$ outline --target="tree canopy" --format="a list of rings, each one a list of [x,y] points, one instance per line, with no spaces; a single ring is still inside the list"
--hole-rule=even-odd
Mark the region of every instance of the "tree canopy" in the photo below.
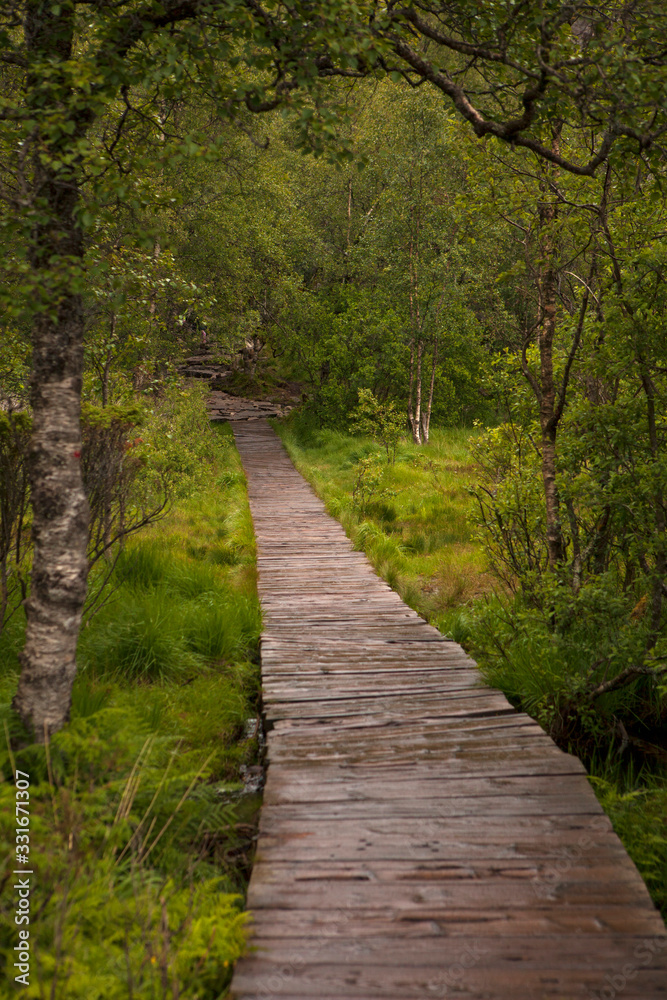
[[[555,623],[560,602],[607,587],[647,598],[650,612],[634,635],[630,669],[647,672],[660,647],[667,570],[663,406],[664,171],[666,14],[658,3],[462,3],[260,3],[255,0],[92,0],[13,0],[0,12],[0,211],[3,279],[2,389],[9,409],[30,405],[31,583],[25,594],[28,628],[16,709],[38,735],[60,728],[67,716],[90,559],[89,504],[81,469],[81,399],[110,405],[166,372],[203,334],[229,352],[250,337],[304,387],[308,406],[318,421],[343,427],[360,403],[404,415],[414,442],[428,442],[430,423],[493,423],[482,459],[487,475],[478,492],[479,521],[497,571]]]

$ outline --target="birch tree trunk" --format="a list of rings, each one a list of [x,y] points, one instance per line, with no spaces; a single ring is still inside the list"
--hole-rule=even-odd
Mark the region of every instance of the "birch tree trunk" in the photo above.
[[[414,443],[419,445],[422,443],[421,434],[421,375],[423,343],[419,337],[416,341],[416,351],[415,347],[415,337],[410,342],[410,369],[408,399],[408,418]]]
[[[422,322],[419,303],[419,287],[418,268],[420,219],[411,211],[410,216],[412,229],[409,242],[409,307],[412,332],[410,344],[410,364],[408,406],[408,419],[411,429],[413,442],[418,445],[422,444],[421,433],[422,361],[423,350],[422,331]],[[415,401],[413,406],[413,391]]]
[[[422,412],[422,443],[427,444],[429,440],[430,423],[435,383],[435,376],[437,356],[437,350],[438,346],[436,337],[433,345],[431,377],[430,381],[428,401],[426,409]]]
[[[423,342],[420,337],[417,346],[416,371],[415,380],[415,407],[413,435],[416,444],[421,444],[422,391],[422,371],[423,349]]]
[[[80,410],[83,358],[84,316],[81,295],[67,277],[58,284],[57,261],[83,259],[83,240],[75,215],[80,195],[76,165],[64,166],[58,159],[58,139],[45,129],[33,159],[32,193],[38,219],[32,234],[31,267],[43,274],[49,267],[55,272],[52,310],[38,312],[32,326],[33,366],[31,388],[33,427],[28,470],[32,499],[34,552],[30,594],[26,603],[27,623],[26,645],[20,656],[22,670],[13,706],[25,724],[33,729],[37,741],[60,728],[68,718],[76,666],[76,647],[86,593],[88,565],[87,552],[89,510],[80,468],[81,443]],[[36,58],[61,63],[71,55],[74,15],[71,7],[58,8],[46,0],[39,0],[28,6],[25,24],[26,48]],[[45,89],[60,113],[68,92],[56,73],[48,87],[33,78],[27,80],[28,100],[43,101]]]

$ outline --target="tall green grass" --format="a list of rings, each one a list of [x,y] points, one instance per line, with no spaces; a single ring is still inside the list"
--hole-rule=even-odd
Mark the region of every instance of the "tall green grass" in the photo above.
[[[365,551],[376,570],[424,617],[437,624],[447,620],[452,611],[489,591],[492,585],[479,544],[473,541],[465,512],[470,502],[467,488],[472,472],[469,442],[476,432],[471,429],[433,429],[430,443],[422,448],[405,439],[398,444],[395,464],[388,465],[375,441],[328,429],[316,429],[305,416],[296,416],[276,427],[294,463],[324,500],[330,513],[340,520],[356,547]],[[355,506],[352,496],[361,461],[375,455],[382,476],[378,492],[390,494],[368,504],[362,512]]]
[[[118,591],[97,617],[94,628],[84,630],[80,647],[81,668],[98,676],[119,675],[138,680],[166,681],[186,677],[212,661],[223,663],[247,658],[255,646],[260,629],[259,607],[255,598],[243,593],[225,581],[224,567],[231,564],[210,561],[206,546],[188,547],[186,554],[174,552],[169,556],[162,543],[152,540],[131,545],[119,559],[115,577],[119,585]]]
[[[145,430],[147,451],[171,479],[175,498],[168,516],[130,541],[117,563],[102,607],[82,629],[69,724],[46,747],[28,742],[9,705],[16,686],[24,623],[18,616],[0,639],[0,719],[12,742],[0,733],[0,843],[8,876],[15,841],[13,767],[30,773],[31,863],[36,873],[31,903],[38,918],[30,930],[34,959],[30,986],[22,990],[27,999],[57,996],[59,1000],[157,1000],[216,1000],[226,992],[234,961],[246,946],[242,901],[252,853],[252,831],[259,797],[242,795],[244,768],[258,761],[258,738],[248,734],[248,720],[257,715],[259,690],[258,644],[261,621],[256,593],[254,543],[242,469],[228,428],[210,428],[198,387],[191,392],[174,390],[155,409]],[[0,966],[10,982],[16,936],[11,892],[0,899]]]

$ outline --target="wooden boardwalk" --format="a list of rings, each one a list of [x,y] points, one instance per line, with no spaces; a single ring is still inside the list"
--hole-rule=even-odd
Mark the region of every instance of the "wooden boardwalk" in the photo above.
[[[528,716],[515,712],[501,694],[481,685],[473,660],[414,613],[373,571],[293,466],[268,423],[262,421],[232,425],[247,475],[258,548],[259,590],[265,614],[262,653],[264,707],[268,725],[268,771],[257,854],[247,900],[254,917],[253,951],[236,966],[231,995],[239,999],[363,1000],[454,997],[472,1000],[655,1000],[667,998],[667,935],[645,887],[596,800],[578,760],[561,752]]]

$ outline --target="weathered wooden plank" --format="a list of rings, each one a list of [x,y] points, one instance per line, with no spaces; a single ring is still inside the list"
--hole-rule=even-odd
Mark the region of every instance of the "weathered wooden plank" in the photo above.
[[[504,696],[483,686],[472,659],[413,612],[376,574],[291,465],[277,438],[263,420],[234,427],[247,476],[258,549],[259,591],[265,613],[261,646],[264,711],[271,727],[267,739],[268,772],[257,853],[248,898],[255,920],[255,953],[238,963],[231,992],[240,999],[278,997],[290,1000],[386,1000],[459,995],[469,1000],[597,1000],[613,996],[629,1000],[667,1000],[667,936],[643,883],[595,799],[580,762],[559,750],[531,719],[512,710]]]
[[[649,906],[608,905],[604,902],[588,902],[577,905],[555,906],[547,898],[540,909],[536,906],[508,908],[501,902],[489,907],[454,908],[446,905],[440,915],[407,911],[390,916],[385,908],[341,911],[334,907],[313,909],[256,908],[253,912],[253,940],[258,941],[291,938],[306,940],[334,937],[341,933],[341,923],[344,918],[346,933],[357,938],[379,936],[404,940],[433,937],[457,938],[472,935],[482,938],[499,936],[580,934],[594,938],[601,934],[653,935],[655,931],[655,910]],[[589,946],[594,950],[595,942],[589,941]]]
[[[567,971],[594,972],[599,961],[613,962],[628,939],[622,934],[597,935],[593,952],[590,940],[582,939],[580,935],[562,934],[557,938],[534,935],[503,937],[495,941],[487,939],[481,941],[476,935],[471,934],[453,939],[441,938],[412,939],[406,948],[400,948],[393,937],[365,936],[360,939],[346,931],[343,925],[343,932],[327,942],[327,955],[323,960],[321,944],[316,941],[296,944],[291,937],[272,937],[265,945],[256,941],[255,959],[261,962],[266,951],[278,944],[281,948],[285,963],[318,964],[323,961],[338,965],[342,970],[351,966],[370,967],[384,965],[399,974],[399,969],[410,969],[415,975],[429,967],[439,967],[443,960],[450,962],[461,961],[461,952],[468,950],[471,959],[468,969],[500,971],[504,968],[513,968],[518,961],[522,970],[552,970],[557,967],[553,959],[567,957]],[[667,938],[657,943],[655,952],[646,958],[645,967],[652,970],[667,970]],[[642,937],[628,936],[632,945],[644,952]]]
[[[331,844],[359,843],[384,847],[394,842],[404,843],[407,850],[411,844],[432,843],[435,838],[444,838],[449,844],[463,839],[469,844],[491,842],[496,845],[507,840],[543,843],[545,837],[558,834],[569,838],[572,830],[578,835],[585,830],[598,845],[607,837],[616,839],[610,822],[595,801],[588,800],[589,809],[572,814],[549,811],[540,814],[526,810],[525,814],[517,816],[514,810],[493,811],[487,800],[485,821],[482,829],[475,812],[449,814],[434,807],[426,824],[414,823],[421,811],[407,804],[404,812],[399,812],[392,801],[376,804],[376,810],[352,809],[349,803],[336,808],[318,809],[314,817],[304,809],[273,807],[262,811],[259,830],[273,837],[299,839],[304,843]],[[582,795],[578,803],[583,806],[589,798]]]
[[[246,959],[234,977],[233,996],[246,998],[274,996],[284,998],[316,997],[320,1000],[335,997],[358,1000],[362,998],[409,1000],[413,998],[459,995],[467,1000],[493,1000],[510,996],[514,1000],[589,1000],[600,997],[608,998],[609,981],[623,984],[622,1000],[663,1000],[667,993],[665,970],[639,965],[639,959],[623,961],[622,952],[612,954],[607,950],[598,958],[591,956],[587,967],[570,969],[568,952],[549,952],[550,961],[540,966],[524,967],[520,955],[508,955],[504,963],[488,968],[463,966],[464,951],[454,956],[446,950],[433,965],[415,967],[409,963],[410,945],[403,949],[407,961],[402,965],[369,965],[358,962],[328,964],[324,961],[311,964],[294,957],[291,962],[254,958]],[[629,953],[634,959],[634,951],[644,946],[634,941]]]
[[[320,911],[353,914],[360,920],[368,920],[368,933],[372,934],[373,922],[380,915],[383,919],[433,921],[446,924],[448,930],[456,912],[462,934],[465,927],[497,919],[498,915],[517,910],[526,920],[534,910],[541,913],[546,909],[573,913],[583,906],[590,917],[590,908],[599,908],[601,912],[610,906],[621,907],[630,924],[638,912],[643,917],[643,925],[656,939],[660,932],[655,911],[649,904],[637,904],[632,879],[620,879],[617,886],[614,882],[613,901],[609,889],[593,876],[589,882],[574,878],[569,882],[566,878],[551,889],[544,889],[541,895],[529,884],[508,883],[498,879],[484,883],[459,882],[425,883],[418,879],[398,884],[376,884],[370,880],[315,882],[311,885],[294,883],[288,891],[276,884],[264,884],[253,886],[247,902],[259,922],[263,910],[300,913]]]
[[[305,678],[291,673],[288,678],[268,675],[263,682],[263,692],[273,701],[288,700],[292,703],[296,702],[347,701],[351,699],[357,702],[363,699],[383,699],[399,697],[407,704],[410,700],[423,709],[425,696],[438,696],[436,704],[462,698],[492,701],[507,709],[507,702],[499,695],[482,687],[471,687],[466,676],[444,686],[441,678],[429,677],[414,671],[412,678],[407,671],[395,678],[381,683],[360,673],[347,675],[325,669]],[[430,712],[434,706],[429,705]]]
[[[533,895],[528,895],[529,908],[540,907],[558,884],[563,882],[592,884],[613,881],[635,883],[636,868],[620,845],[600,857],[595,843],[581,841],[575,850],[563,854],[558,861],[548,857],[503,859],[467,859],[459,861],[409,859],[404,857],[399,860],[297,860],[265,862],[255,881],[255,888],[271,885],[278,888],[289,883],[296,890],[317,890],[321,882],[336,882],[354,889],[354,883],[367,882],[379,887],[384,884],[411,885],[413,893],[428,885],[457,885],[462,879],[476,891],[484,889],[495,892],[495,886],[502,884],[508,889],[529,887]],[[510,909],[520,904],[513,898],[504,905]],[[646,899],[641,905],[646,911],[655,912]],[[364,908],[369,908],[372,896],[363,900]]]
[[[327,720],[344,719],[348,720],[368,718],[368,713],[377,707],[377,714],[373,717],[378,721],[393,721],[401,710],[400,700],[388,696],[384,699],[361,696],[357,699],[330,699],[320,701],[301,699],[290,700],[282,694],[279,699],[271,698],[266,710],[266,718],[270,720]],[[510,714],[511,710],[491,698],[477,701],[471,698],[457,698],[430,708],[430,719],[480,718],[487,716],[497,716],[502,713]],[[402,720],[406,722],[424,719],[423,708],[408,704],[402,715]]]
[[[323,806],[340,803],[361,803],[379,801],[394,803],[444,800],[455,808],[459,801],[476,803],[480,810],[491,808],[484,800],[491,796],[497,804],[507,796],[528,802],[535,797],[547,802],[557,798],[572,803],[581,791],[578,771],[573,774],[551,775],[547,784],[543,775],[495,776],[469,776],[463,779],[433,771],[416,778],[413,772],[396,769],[394,780],[390,782],[370,776],[329,772],[324,769],[302,770],[275,765],[264,794],[264,806],[305,805],[311,809],[311,814],[323,815]],[[590,804],[590,798],[586,795],[583,799]]]
[[[415,795],[412,788],[409,797],[379,798],[366,797],[358,801],[318,802],[317,817],[324,822],[347,818],[362,819],[372,819],[388,815],[398,817],[406,816],[413,819],[464,816],[485,817],[490,814],[494,816],[549,816],[559,814],[570,816],[581,814],[588,815],[600,815],[599,807],[586,795],[578,794],[576,789],[570,794],[545,794],[541,792],[520,795],[476,796],[450,798],[437,794],[434,789],[428,797],[422,784],[421,795]],[[299,804],[271,805],[278,815],[299,821],[313,818],[312,801]]]
[[[495,825],[485,833],[479,831],[480,824],[478,820],[466,829],[446,836],[444,831],[411,838],[408,832],[401,830],[398,834],[376,837],[369,831],[366,835],[344,836],[338,841],[333,832],[327,840],[322,831],[311,831],[310,835],[289,832],[282,826],[264,826],[257,856],[261,862],[297,860],[304,862],[333,860],[342,861],[364,860],[369,862],[400,860],[408,856],[417,861],[437,858],[441,860],[477,862],[481,860],[525,860],[563,857],[581,850],[582,830],[577,828],[545,830],[538,839],[516,833],[509,824],[504,828]],[[616,840],[610,835],[596,837],[597,850],[617,851]],[[609,898],[609,886],[603,888],[604,898]]]

